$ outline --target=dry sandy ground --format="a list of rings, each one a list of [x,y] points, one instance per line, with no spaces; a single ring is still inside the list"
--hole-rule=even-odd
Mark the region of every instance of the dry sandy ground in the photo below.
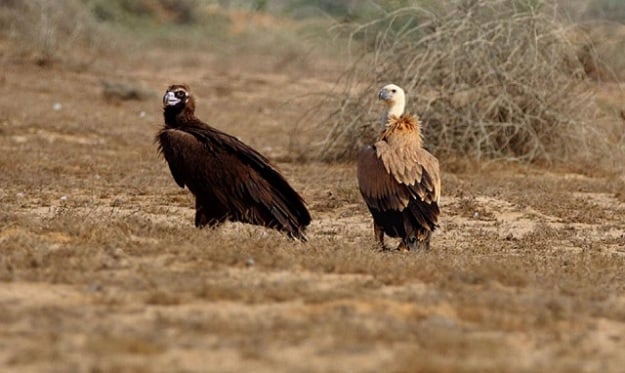
[[[216,64],[209,53],[171,58],[158,51],[147,51],[141,62],[100,64],[84,70],[5,63],[0,72],[0,204],[0,370],[68,372],[295,371],[621,371],[625,365],[625,181],[620,175],[584,174],[502,164],[484,166],[444,161],[442,221],[429,253],[377,252],[374,245],[370,219],[357,191],[354,164],[289,163],[292,147],[318,141],[298,119],[312,99],[306,93],[332,88],[331,80],[317,75],[267,69],[245,70],[246,64]],[[236,135],[276,160],[288,179],[307,198],[313,217],[308,243],[291,242],[277,232],[231,223],[215,231],[193,229],[193,202],[187,191],[177,188],[164,162],[157,157],[153,137],[161,123],[160,96],[169,83],[188,82],[198,97],[198,117]],[[106,100],[102,93],[102,80],[134,83],[152,94],[144,101]]]

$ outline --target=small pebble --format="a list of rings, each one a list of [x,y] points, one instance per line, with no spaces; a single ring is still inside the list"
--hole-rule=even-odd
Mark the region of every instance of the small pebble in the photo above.
[[[58,102],[54,103],[52,107],[54,111],[60,111],[62,108],[62,104]]]
[[[246,266],[250,267],[255,265],[255,260],[252,258],[248,258],[246,262]]]
[[[69,198],[65,195],[64,195],[60,197],[60,200],[63,201],[67,201],[68,199]]]

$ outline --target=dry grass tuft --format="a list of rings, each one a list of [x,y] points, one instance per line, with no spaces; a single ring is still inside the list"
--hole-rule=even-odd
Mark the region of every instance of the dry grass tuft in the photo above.
[[[5,1],[0,8],[0,36],[17,41],[16,49],[11,52],[13,57],[25,57],[32,60],[39,66],[48,66],[59,61],[65,62],[68,56],[77,57],[76,49],[85,52],[85,60],[92,60],[97,57],[92,54],[107,43],[107,39],[101,35],[102,31],[94,21],[87,7],[80,0],[66,0],[62,1],[46,0],[35,0],[31,1]]]
[[[352,39],[360,38],[371,42],[372,48],[361,54],[343,78],[344,91],[336,109],[320,125],[327,128],[328,135],[318,149],[317,157],[326,160],[349,160],[364,142],[372,138],[375,126],[370,123],[379,116],[371,113],[378,110],[374,95],[381,85],[392,82],[404,87],[409,97],[407,110],[418,113],[425,124],[425,137],[428,145],[436,154],[460,154],[482,159],[500,158],[533,162],[573,161],[611,154],[611,144],[593,121],[596,117],[597,109],[584,69],[577,57],[577,48],[567,38],[568,29],[548,7],[535,5],[535,1],[503,0],[457,1],[445,12],[432,12],[420,7],[403,8],[371,22],[358,26],[351,34]],[[362,81],[369,81],[368,85],[358,85]]]

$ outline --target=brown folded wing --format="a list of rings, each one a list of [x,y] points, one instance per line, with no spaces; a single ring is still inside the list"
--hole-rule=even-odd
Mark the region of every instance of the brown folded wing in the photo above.
[[[380,211],[394,210],[403,211],[411,204],[411,212],[417,221],[421,221],[426,229],[433,230],[437,222],[440,211],[438,205],[440,193],[440,178],[438,160],[424,149],[412,149],[412,152],[400,151],[393,154],[385,141],[381,140],[373,146],[367,146],[360,151],[358,159],[358,180],[361,193],[369,208]]]
[[[186,185],[196,197],[198,205],[202,207],[203,213],[216,215],[208,218],[222,219],[225,212],[228,219],[266,226],[286,231],[297,237],[303,237],[303,230],[310,222],[310,216],[302,198],[293,189],[279,172],[260,153],[233,137],[211,128],[185,128],[184,130],[174,129],[164,129],[158,135],[159,149],[167,161],[175,181],[182,187]]]

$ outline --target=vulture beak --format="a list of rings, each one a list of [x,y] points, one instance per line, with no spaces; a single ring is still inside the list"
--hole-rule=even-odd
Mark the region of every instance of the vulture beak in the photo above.
[[[166,106],[173,106],[179,103],[181,100],[176,97],[174,92],[170,91],[167,91],[163,98],[163,105]]]
[[[388,100],[390,98],[387,90],[386,89],[382,89],[379,93],[378,95],[378,99],[381,100]]]

